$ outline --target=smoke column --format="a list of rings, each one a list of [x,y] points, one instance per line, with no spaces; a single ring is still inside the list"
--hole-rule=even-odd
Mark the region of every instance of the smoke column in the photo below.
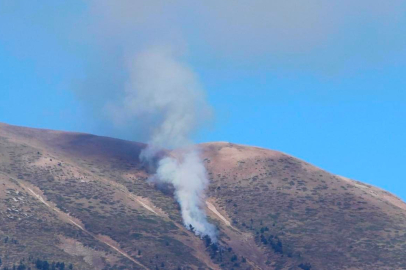
[[[157,177],[158,181],[174,184],[175,192],[175,196],[181,207],[181,212],[184,224],[188,229],[190,225],[192,225],[196,234],[201,236],[208,235],[214,243],[216,240],[216,231],[214,226],[207,221],[206,215],[203,209],[203,194],[208,182],[206,171],[196,149],[189,149],[182,155],[181,160],[177,160],[171,157],[167,157],[160,160],[157,172]]]
[[[186,64],[179,60],[179,56],[171,49],[163,47],[155,47],[137,54],[129,64],[130,76],[125,88],[125,92],[120,104],[113,103],[108,105],[108,109],[115,118],[116,122],[143,121],[143,126],[147,129],[149,140],[149,145],[141,154],[140,158],[146,162],[151,162],[157,152],[163,148],[180,148],[178,157],[165,157],[158,161],[156,173],[152,181],[172,184],[175,189],[175,197],[180,205],[183,222],[186,228],[193,227],[196,234],[200,236],[208,235],[212,240],[216,242],[216,231],[214,226],[207,221],[206,214],[204,210],[204,192],[208,184],[207,172],[197,150],[191,143],[190,138],[192,134],[204,121],[210,113],[210,109],[206,101],[205,96],[196,76]]]

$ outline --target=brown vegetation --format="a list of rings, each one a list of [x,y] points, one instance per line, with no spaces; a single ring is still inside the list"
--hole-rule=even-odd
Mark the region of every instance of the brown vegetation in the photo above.
[[[198,145],[210,175],[210,185],[207,191],[208,214],[210,219],[219,229],[219,244],[213,245],[205,239],[200,239],[183,227],[178,206],[170,190],[161,190],[146,181],[150,173],[138,159],[143,144],[84,134],[32,129],[0,124],[0,255],[2,267],[23,264],[35,269],[35,259],[72,264],[73,269],[303,269],[406,269],[406,204],[393,195],[374,187],[326,172],[305,162],[276,151],[227,143],[211,143]]]

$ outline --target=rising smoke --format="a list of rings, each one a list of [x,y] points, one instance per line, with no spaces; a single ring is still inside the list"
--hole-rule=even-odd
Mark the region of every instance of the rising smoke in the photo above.
[[[196,76],[188,66],[180,60],[179,56],[171,49],[164,47],[152,47],[137,54],[128,62],[129,78],[124,89],[124,93],[120,100],[108,104],[107,108],[116,123],[127,123],[134,121],[143,123],[144,133],[147,133],[149,143],[155,147],[178,148],[191,144],[190,138],[193,133],[208,117],[211,111],[206,101],[205,96]]]
[[[179,60],[174,52],[167,48],[161,47],[154,47],[137,54],[129,64],[130,76],[125,88],[124,95],[119,103],[110,103],[107,107],[117,122],[143,121],[149,135],[148,147],[141,152],[141,158],[144,162],[151,163],[157,152],[165,148],[181,148],[179,157],[165,157],[157,162],[156,175],[152,176],[152,181],[172,184],[175,189],[175,196],[180,206],[184,225],[188,228],[194,228],[194,232],[200,236],[208,235],[212,241],[216,241],[216,231],[214,226],[207,221],[204,209],[204,192],[208,183],[207,173],[197,149],[191,143],[190,138],[193,132],[206,118],[210,111],[203,91],[199,84],[196,76],[186,64]]]
[[[175,189],[175,196],[181,207],[181,212],[184,225],[188,228],[192,227],[197,235],[203,236],[208,235],[214,243],[217,240],[216,231],[214,226],[207,221],[206,215],[203,209],[204,191],[208,183],[208,180],[206,170],[195,148],[190,148],[182,155],[181,159],[176,159],[171,157],[167,157],[160,160],[157,172],[157,180],[166,183],[171,183]]]
[[[101,104],[97,101],[89,101],[101,109],[106,117],[119,129],[124,130],[127,138],[147,142],[148,146],[140,155],[141,160],[155,166],[156,173],[150,180],[155,182],[172,184],[175,190],[174,194],[180,206],[184,225],[188,228],[193,227],[195,233],[201,237],[207,235],[215,242],[216,237],[215,228],[207,220],[204,208],[204,192],[208,183],[208,177],[203,163],[199,156],[198,150],[194,147],[191,139],[196,131],[210,118],[211,110],[206,100],[205,94],[196,75],[184,59],[188,51],[181,33],[177,19],[171,15],[177,8],[162,1],[141,1],[125,0],[120,2],[104,0],[99,1],[91,0],[90,5],[92,25],[95,34],[96,45],[101,48],[99,63],[91,71],[97,73],[88,80],[80,94],[86,93],[85,98],[103,96]],[[169,156],[156,161],[157,153],[167,148],[178,149],[177,157]],[[94,95],[88,94],[89,89],[97,89]],[[133,132],[132,137],[128,136],[128,131]]]

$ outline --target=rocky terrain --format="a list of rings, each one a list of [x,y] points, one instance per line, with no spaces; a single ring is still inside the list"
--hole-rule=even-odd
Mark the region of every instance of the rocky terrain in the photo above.
[[[222,142],[197,145],[209,173],[210,184],[206,192],[205,207],[211,223],[217,226],[220,240],[215,245],[207,238],[201,239],[183,226],[178,205],[173,196],[173,188],[154,185],[147,181],[151,171],[138,158],[144,144],[86,134],[24,128],[0,123],[0,247],[1,269],[64,269],[281,269],[313,270],[320,269],[382,270],[406,269],[406,204],[395,196],[378,188],[326,172],[303,161],[283,153],[265,149]]]

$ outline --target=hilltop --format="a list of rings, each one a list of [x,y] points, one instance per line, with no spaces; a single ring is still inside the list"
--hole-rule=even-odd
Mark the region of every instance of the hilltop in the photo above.
[[[210,177],[210,184],[206,192],[205,207],[210,220],[219,229],[219,242],[215,246],[206,239],[200,239],[182,225],[179,206],[174,199],[172,187],[158,187],[147,181],[152,172],[138,158],[145,144],[86,134],[27,128],[0,124],[0,255],[2,268],[23,265],[32,269],[46,269],[45,265],[54,263],[54,269],[291,269],[303,270],[328,269],[379,269],[406,269],[406,204],[394,195],[375,187],[330,173],[289,155],[276,151],[224,142],[208,143],[197,145]]]

